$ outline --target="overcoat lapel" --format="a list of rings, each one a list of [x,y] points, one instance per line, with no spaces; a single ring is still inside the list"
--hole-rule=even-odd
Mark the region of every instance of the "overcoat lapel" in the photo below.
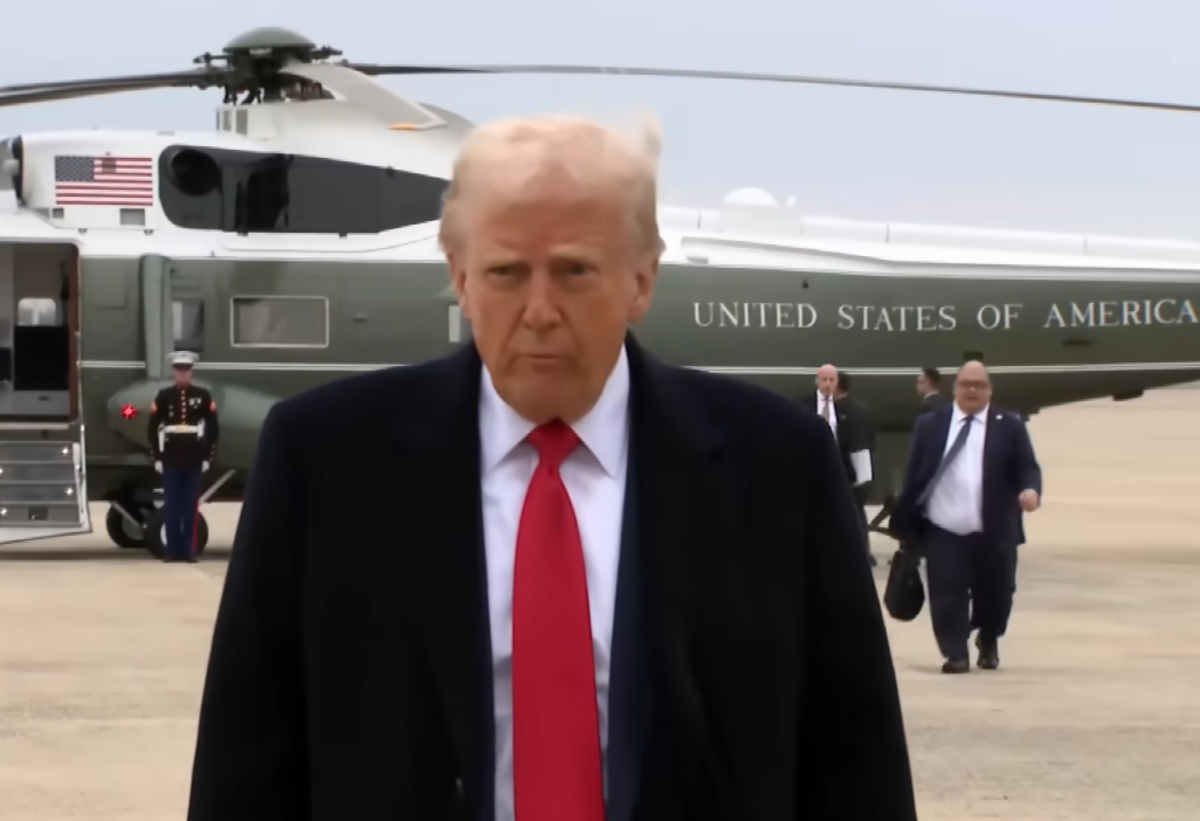
[[[467,806],[491,806],[493,789],[491,772],[493,727],[490,669],[491,653],[480,492],[480,451],[478,415],[481,363],[473,344],[444,362],[447,369],[428,385],[428,402],[421,421],[397,432],[401,445],[413,458],[395,462],[412,473],[398,476],[397,487],[417,502],[386,512],[393,519],[399,542],[385,548],[411,550],[412,584],[406,585],[431,669],[433,685],[459,768],[462,789]]]
[[[691,661],[698,617],[706,605],[704,592],[720,582],[720,552],[730,550],[736,542],[733,521],[736,487],[726,467],[722,437],[684,393],[686,385],[670,370],[645,355],[631,334],[627,342],[631,381],[631,464],[637,496],[637,549],[649,645],[647,653],[664,696],[656,705],[677,737],[672,747],[683,755],[688,789],[687,804],[694,817],[738,817],[727,782],[713,748],[707,710],[723,708],[704,701]]]

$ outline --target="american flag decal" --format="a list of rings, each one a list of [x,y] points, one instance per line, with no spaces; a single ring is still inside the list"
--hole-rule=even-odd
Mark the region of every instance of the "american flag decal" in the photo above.
[[[70,155],[55,157],[55,205],[60,206],[93,206],[148,207],[154,205],[153,160],[149,157],[117,156],[91,156]]]

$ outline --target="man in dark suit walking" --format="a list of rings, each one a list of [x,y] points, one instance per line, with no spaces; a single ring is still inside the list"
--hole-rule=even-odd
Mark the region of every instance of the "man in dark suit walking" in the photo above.
[[[815,381],[815,390],[801,397],[800,405],[823,419],[833,433],[846,477],[852,485],[858,484],[858,474],[862,468],[864,454],[860,445],[862,437],[856,427],[856,421],[847,403],[837,398],[838,369],[830,363],[819,367]],[[869,481],[870,477],[864,477],[864,481]]]
[[[869,487],[874,475],[875,431],[869,406],[864,402],[850,395],[850,374],[838,370],[836,383],[833,393],[837,403],[844,407],[848,430],[856,438],[848,444],[847,449],[856,463],[854,467],[854,480],[852,489],[864,529],[868,538],[868,553],[870,564],[874,566],[878,563],[870,551],[869,538],[869,525],[866,509]]]
[[[999,666],[998,641],[1006,632],[1015,593],[1018,546],[1024,543],[1023,513],[1039,509],[1043,477],[1023,418],[991,405],[991,381],[982,362],[966,362],[956,377],[954,405],[918,418],[904,486],[891,519],[891,528],[901,541],[919,550],[926,557],[931,616],[938,645],[945,660],[943,673],[969,672],[968,642],[972,629],[977,630],[978,666],[989,671]]]
[[[189,810],[189,821],[602,821],[915,821],[914,799],[895,676],[871,575],[858,544],[860,529],[847,483],[827,481],[840,459],[824,422],[752,384],[658,363],[626,331],[650,307],[662,248],[656,217],[657,135],[641,146],[588,121],[554,117],[503,122],[475,129],[465,143],[447,194],[440,236],[460,305],[472,324],[472,344],[444,360],[358,375],[277,404],[264,424],[220,603],[202,704]]]
[[[927,367],[922,369],[916,380],[916,389],[921,401],[921,405],[916,415],[919,416],[945,408],[951,404],[951,400],[941,392],[942,380],[940,372],[937,368]]]

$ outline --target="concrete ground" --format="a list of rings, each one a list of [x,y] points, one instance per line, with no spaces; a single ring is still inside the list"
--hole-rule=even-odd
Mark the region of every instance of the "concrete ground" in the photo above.
[[[1022,551],[1017,612],[999,672],[943,677],[928,623],[889,624],[903,696],[923,821],[1193,821],[1200,816],[1200,512],[1190,506],[1200,499],[1200,391],[1169,391],[1126,404],[1097,403],[1052,411],[1036,416],[1031,426],[1046,475],[1046,508],[1029,519],[1030,543]],[[164,566],[108,546],[101,536],[8,549],[0,553],[0,817],[8,821],[160,821],[183,817],[198,704],[212,623],[237,508],[212,509],[213,559],[196,566]]]

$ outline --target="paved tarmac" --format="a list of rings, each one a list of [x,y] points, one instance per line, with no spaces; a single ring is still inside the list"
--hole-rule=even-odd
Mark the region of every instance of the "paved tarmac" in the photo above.
[[[889,626],[902,687],[922,821],[1196,821],[1200,811],[1200,509],[1200,392],[1169,391],[1127,403],[1102,402],[1045,412],[1032,421],[1035,442],[1046,474],[1046,508],[1029,519],[1030,544],[1023,548],[1016,613],[999,672],[943,677],[927,620]],[[135,552],[116,550],[98,536],[3,550],[0,557],[0,816],[5,821],[160,821],[183,818],[199,698],[214,613],[238,508],[210,509],[214,558],[196,566],[162,566]]]

